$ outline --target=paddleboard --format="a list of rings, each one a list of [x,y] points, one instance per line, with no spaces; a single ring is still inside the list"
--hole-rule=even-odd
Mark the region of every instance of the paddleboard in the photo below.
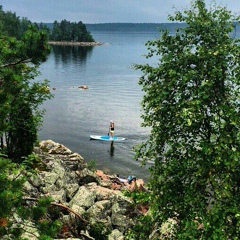
[[[102,136],[94,135],[90,135],[90,139],[96,140],[107,141],[116,141],[116,142],[120,141],[124,141],[126,139],[122,137],[118,137],[114,136],[114,138],[112,138],[109,136]]]

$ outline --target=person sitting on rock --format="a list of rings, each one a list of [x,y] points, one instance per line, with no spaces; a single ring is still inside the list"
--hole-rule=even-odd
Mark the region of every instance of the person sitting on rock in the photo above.
[[[131,184],[133,182],[131,181],[136,181],[136,177],[134,176],[128,176],[128,183]]]

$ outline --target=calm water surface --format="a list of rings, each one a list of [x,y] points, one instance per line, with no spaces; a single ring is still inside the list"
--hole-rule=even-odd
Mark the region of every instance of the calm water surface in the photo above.
[[[50,80],[50,87],[57,90],[52,90],[54,98],[45,102],[43,106],[46,110],[43,126],[39,134],[40,140],[52,139],[54,141],[63,144],[67,147],[83,156],[86,162],[95,161],[98,168],[112,174],[117,173],[121,175],[126,176],[133,174],[140,178],[147,179],[149,175],[148,168],[152,163],[147,167],[141,167],[141,163],[134,160],[135,155],[133,148],[147,138],[150,129],[141,128],[141,101],[143,97],[143,93],[138,83],[141,73],[133,69],[133,64],[147,62],[143,55],[148,52],[144,44],[149,40],[158,37],[158,33],[92,33],[95,40],[99,42],[109,43],[109,46],[89,47],[59,47],[55,46],[48,60],[41,66],[40,70],[42,74],[41,78],[46,78]],[[89,139],[89,135],[106,135],[108,132],[109,121],[114,119],[115,125],[115,135],[127,138],[124,143],[114,143],[113,147],[110,142],[93,141]],[[84,91],[78,87],[82,85],[87,85],[90,89]]]
[[[141,101],[143,97],[143,93],[138,83],[141,73],[133,69],[133,64],[139,64],[147,62],[146,58],[142,56],[148,52],[144,44],[149,40],[153,40],[160,35],[156,33],[96,33],[92,32],[94,39],[99,42],[109,43],[109,46],[89,47],[54,47],[48,61],[41,66],[40,70],[42,74],[41,78],[46,78],[51,81],[50,88],[56,88],[54,95],[54,99],[45,102],[43,106],[46,110],[43,126],[39,134],[40,140],[51,139],[56,142],[61,143],[75,152],[77,152],[83,156],[86,162],[95,161],[98,168],[112,174],[116,173],[126,176],[133,174],[140,178],[147,180],[149,176],[148,167],[142,168],[141,163],[134,160],[135,153],[132,149],[146,139],[149,133],[149,129],[141,128]],[[116,143],[112,146],[110,142],[91,141],[88,135],[106,135],[108,132],[109,121],[114,119],[115,125],[115,135],[127,138],[124,143]],[[87,85],[90,90],[82,90],[78,87],[82,85]],[[239,28],[238,31],[233,33],[233,37],[240,37]],[[156,63],[158,59],[149,59],[151,64]],[[149,167],[153,163],[149,163]]]

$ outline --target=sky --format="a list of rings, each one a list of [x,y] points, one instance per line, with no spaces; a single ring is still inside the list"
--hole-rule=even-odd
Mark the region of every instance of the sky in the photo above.
[[[23,17],[27,17],[30,21],[35,22],[51,23],[56,20],[60,22],[61,20],[65,19],[72,22],[94,23],[163,23],[168,22],[168,14],[172,15],[176,11],[181,11],[191,6],[191,0],[0,0],[0,3],[3,7],[3,11],[8,11],[15,12],[17,16]],[[215,0],[215,3],[230,10],[235,14],[240,15],[240,0]],[[214,1],[210,0],[205,0],[206,5],[209,6]]]

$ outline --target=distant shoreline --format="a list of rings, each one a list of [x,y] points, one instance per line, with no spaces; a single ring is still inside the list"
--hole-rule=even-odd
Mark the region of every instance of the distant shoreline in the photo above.
[[[97,42],[79,42],[63,41],[49,41],[48,44],[51,45],[66,46],[105,46],[110,44],[108,44]]]

